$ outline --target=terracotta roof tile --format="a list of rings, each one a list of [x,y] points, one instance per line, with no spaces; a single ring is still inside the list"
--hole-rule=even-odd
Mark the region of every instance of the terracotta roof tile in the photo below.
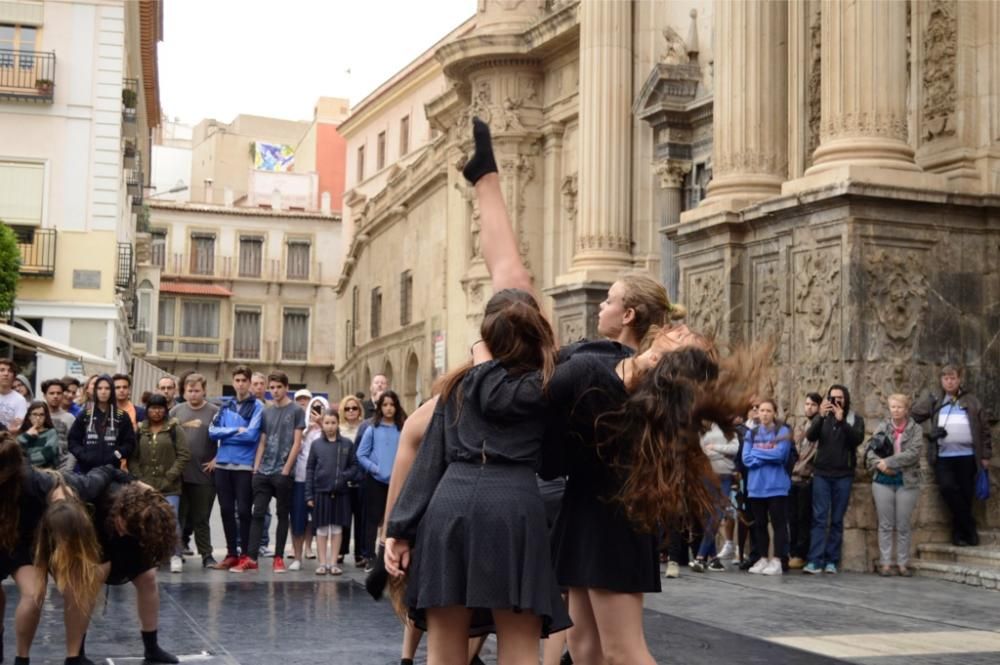
[[[173,294],[224,297],[231,297],[233,292],[223,287],[215,284],[197,283],[163,281],[160,285],[160,292]]]

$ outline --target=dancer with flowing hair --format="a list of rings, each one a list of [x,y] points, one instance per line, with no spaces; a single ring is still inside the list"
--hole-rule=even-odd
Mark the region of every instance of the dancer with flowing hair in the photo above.
[[[58,588],[68,599],[66,620],[68,665],[86,665],[92,662],[84,654],[84,638],[100,587],[104,585],[121,585],[131,581],[135,588],[145,663],[178,663],[179,659],[161,648],[158,643],[159,594],[156,575],[156,568],[170,558],[178,541],[177,524],[173,508],[161,494],[148,485],[126,477],[117,479],[92,500],[95,509],[92,518],[79,502],[71,499],[52,503],[46,511],[39,525],[35,565],[45,574],[51,574]],[[85,529],[79,518],[81,514],[87,516],[91,528]]]
[[[91,501],[97,498],[112,481],[127,478],[127,474],[111,466],[98,467],[84,475],[72,474],[66,476],[54,471],[34,469],[27,461],[21,447],[10,433],[4,432],[0,434],[0,494],[4,499],[0,504],[0,580],[12,575],[21,596],[15,613],[16,651],[15,665],[28,665],[30,649],[38,626],[46,590],[48,569],[38,564],[35,550],[36,534],[47,513],[54,505],[61,509],[55,512],[69,538],[69,547],[59,559],[66,571],[62,582],[56,584],[66,600],[67,625],[71,622],[72,604],[78,600],[92,602],[101,583],[96,582],[96,560],[92,567],[86,563],[95,559],[96,536],[90,517],[80,499]],[[5,593],[0,588],[0,617],[2,617],[6,601]],[[77,656],[67,642],[67,657]],[[61,501],[67,496],[73,497],[72,501]],[[3,632],[0,626],[0,645]]]
[[[718,422],[725,432],[731,428],[732,414],[743,412],[762,369],[762,355],[737,354],[720,365],[712,343],[682,326],[666,325],[683,314],[683,308],[671,305],[662,287],[629,292],[629,281],[647,286],[652,279],[632,275],[614,284],[601,308],[599,331],[618,342],[584,342],[563,349],[547,393],[538,390],[533,399],[553,411],[551,435],[566,442],[564,472],[570,476],[555,533],[555,563],[559,584],[570,587],[570,613],[575,624],[568,636],[575,663],[652,663],[642,629],[642,593],[660,590],[656,535],[666,515],[681,520],[713,508],[718,492],[711,489],[715,478],[699,446],[703,420]],[[523,266],[501,193],[488,127],[477,120],[474,129],[476,152],[465,168],[465,176],[475,185],[480,210],[482,247],[495,290],[513,287],[530,288],[530,275]],[[408,551],[393,541],[387,564],[397,575]],[[645,350],[634,357],[626,343]],[[499,393],[489,404],[502,404],[505,393]]]

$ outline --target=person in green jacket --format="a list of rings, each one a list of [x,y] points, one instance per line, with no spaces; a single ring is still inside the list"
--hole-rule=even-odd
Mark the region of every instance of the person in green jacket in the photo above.
[[[129,464],[129,469],[137,478],[163,494],[178,516],[183,480],[183,472],[191,456],[184,431],[177,419],[168,417],[167,400],[163,395],[155,394],[150,397],[147,407],[145,420],[140,423],[135,452]],[[176,551],[171,560],[171,572],[183,572],[179,532]]]
[[[47,405],[45,401],[35,401],[30,404],[25,418],[21,425],[17,440],[24,450],[25,455],[33,466],[40,468],[55,469],[58,465],[60,454],[58,436]]]

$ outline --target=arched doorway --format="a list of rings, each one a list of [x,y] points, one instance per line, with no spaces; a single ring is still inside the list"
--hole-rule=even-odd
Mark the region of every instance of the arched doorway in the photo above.
[[[385,375],[389,388],[398,392],[398,388],[394,384],[394,375],[392,363],[386,358],[381,373]]]
[[[416,354],[411,351],[406,361],[403,399],[407,409],[411,412],[418,407],[421,401],[419,373],[419,362]]]
[[[365,364],[362,376],[362,384],[358,390],[365,393],[369,397],[368,391],[370,390],[372,375],[371,371],[367,364]]]

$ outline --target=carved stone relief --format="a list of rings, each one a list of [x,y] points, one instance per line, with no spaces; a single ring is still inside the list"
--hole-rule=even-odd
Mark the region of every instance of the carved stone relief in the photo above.
[[[500,159],[501,186],[504,190],[505,199],[510,207],[517,236],[522,259],[526,267],[530,270],[529,247],[524,230],[526,221],[524,213],[527,204],[526,191],[530,182],[534,180],[536,174],[534,162],[534,155],[518,154],[518,155]]]
[[[956,110],[957,94],[955,77],[957,60],[957,3],[953,0],[934,0],[931,6],[928,23],[923,38],[922,80],[923,84],[922,109],[923,139],[929,141],[942,136],[955,135],[954,116]]]
[[[836,246],[801,252],[793,255],[794,284],[793,288],[794,310],[793,325],[794,329],[793,358],[808,364],[838,360],[840,356],[840,329],[841,275],[840,247]]]
[[[926,313],[928,289],[926,277],[919,270],[919,266],[924,265],[927,258],[926,253],[918,250],[903,250],[898,248],[891,251],[878,250],[869,256],[865,262],[868,291],[866,300],[874,307],[875,320],[878,324],[878,335],[869,335],[866,357],[870,360],[886,358],[908,360],[912,359],[916,333]]]
[[[474,261],[482,259],[482,255],[480,243],[480,213],[478,203],[474,189],[463,182],[462,183],[456,182],[455,187],[462,195],[466,202],[468,207],[469,229],[469,258]]]
[[[667,25],[662,32],[663,37],[666,43],[666,49],[661,59],[664,64],[676,65],[681,64],[688,64],[690,60],[686,43],[673,27]]]
[[[569,316],[561,319],[559,323],[559,343],[565,345],[571,344],[585,338],[586,334],[584,322],[582,316]]]
[[[756,173],[778,175],[783,177],[787,176],[787,155],[770,154],[756,151],[746,151],[733,153],[723,152],[714,165],[716,173],[720,175],[727,173]]]
[[[907,141],[907,127],[905,114],[891,112],[877,113],[853,113],[849,112],[831,117],[822,127],[822,137],[827,138],[855,135],[895,139]]]
[[[810,49],[811,57],[807,90],[808,133],[806,161],[811,165],[813,153],[819,145],[820,139],[821,109],[821,20],[821,8],[817,5],[811,17],[809,29],[810,37]]]
[[[725,297],[723,271],[719,269],[687,275],[687,285],[684,296],[688,312],[687,320],[692,329],[703,334],[718,335],[722,333],[723,311]]]
[[[686,175],[691,171],[692,165],[690,162],[675,160],[662,160],[654,163],[654,173],[659,177],[659,184],[661,188],[673,188],[678,189],[683,186]]]
[[[754,266],[753,301],[753,340],[760,342],[769,342],[775,344],[777,353],[784,326],[781,302],[781,278],[779,270],[779,262],[775,259],[757,262]]]
[[[575,228],[577,213],[578,181],[578,174],[574,173],[565,177],[562,184],[561,189],[563,196],[563,207],[566,213],[566,220]]]

